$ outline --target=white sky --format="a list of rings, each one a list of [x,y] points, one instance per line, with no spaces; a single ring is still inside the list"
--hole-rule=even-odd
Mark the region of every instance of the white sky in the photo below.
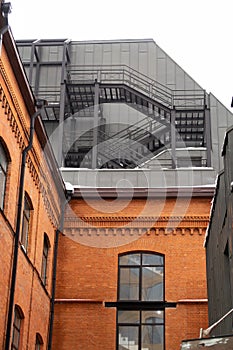
[[[152,38],[169,55],[194,79],[208,92],[212,92],[223,104],[233,112],[230,106],[233,93],[233,0],[118,0],[114,1],[100,0],[81,1],[77,0],[62,1],[54,0],[11,0],[12,12],[9,16],[9,22],[15,39],[45,39],[68,38],[73,40],[130,39]]]

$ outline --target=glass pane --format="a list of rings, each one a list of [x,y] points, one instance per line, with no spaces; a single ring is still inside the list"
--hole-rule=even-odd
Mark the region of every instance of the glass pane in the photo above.
[[[118,344],[118,350],[138,350],[139,348],[139,340],[138,342],[139,334],[139,327],[137,326],[119,326],[118,331],[119,329]]]
[[[6,181],[5,175],[2,170],[0,166],[0,208],[3,209],[4,198],[5,186],[5,179]]]
[[[13,336],[12,343],[17,349],[19,344],[19,339],[20,335],[18,330],[16,329],[13,330]]]
[[[151,310],[145,310],[147,311],[142,311],[142,318],[141,322],[143,323],[150,324],[159,324],[164,323],[164,311],[160,310],[155,311]]]
[[[142,326],[142,339],[141,337],[142,345],[142,349],[159,350],[163,350],[164,348],[163,344],[164,342],[163,330],[163,326],[159,326],[145,325],[147,326]]]
[[[1,144],[0,145],[0,169],[2,166],[3,171],[6,172],[7,168],[7,160],[4,149],[3,148]]]
[[[23,216],[22,232],[21,237],[21,244],[25,247],[23,248],[27,249],[28,233],[29,223],[25,217]]]
[[[42,280],[44,284],[46,283],[46,279],[47,265],[47,260],[43,255],[42,260],[41,276]]]
[[[120,271],[120,280],[119,299],[122,300],[139,300],[139,268],[121,268]]]
[[[133,323],[138,324],[140,320],[140,311],[132,310],[134,311],[125,310],[123,311],[118,311],[118,323],[128,323],[132,324]]]
[[[19,312],[16,308],[15,310],[14,321],[14,327],[17,327],[15,328],[20,329],[21,319]]]
[[[31,209],[29,204],[27,198],[25,198],[24,205],[24,212],[23,212],[25,217],[29,220],[30,216],[30,209]]]
[[[160,266],[164,264],[164,261],[163,256],[158,255],[154,254],[143,254],[142,257],[142,265],[160,265]]]
[[[120,256],[119,260],[119,264],[122,265],[140,265],[140,254],[128,254],[126,255]]]
[[[145,301],[154,301],[154,300],[158,301],[162,301],[163,299],[163,267],[143,267],[142,270],[142,300]]]

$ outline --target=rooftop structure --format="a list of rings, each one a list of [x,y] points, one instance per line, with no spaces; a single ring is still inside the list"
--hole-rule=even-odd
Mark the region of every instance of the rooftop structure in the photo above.
[[[43,116],[45,126],[65,181],[80,186],[93,186],[93,168],[99,176],[95,176],[95,187],[114,187],[123,178],[131,183],[133,187],[145,187],[142,178],[146,178],[146,187],[169,187],[213,185],[217,173],[222,167],[220,152],[225,130],[232,122],[232,115],[213,95],[208,93],[197,83],[151,39],[138,40],[92,41],[85,42],[73,41],[64,38],[55,40],[25,40],[17,41],[17,46],[30,83],[36,97],[46,99],[48,103]]]

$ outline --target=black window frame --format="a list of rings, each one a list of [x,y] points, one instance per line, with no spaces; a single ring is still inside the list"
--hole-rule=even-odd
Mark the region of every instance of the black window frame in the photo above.
[[[117,326],[116,349],[120,349],[121,344],[119,344],[120,330],[123,327],[129,327],[134,328],[138,330],[138,350],[141,350],[143,346],[142,342],[143,336],[143,327],[148,326],[155,330],[158,326],[162,328],[161,339],[161,349],[164,350],[165,348],[165,307],[173,307],[176,305],[173,303],[165,303],[165,255],[163,254],[152,251],[131,251],[125,253],[119,254],[118,259],[118,278],[117,299],[117,303],[111,303],[105,306],[116,306],[117,310],[117,318],[116,320]],[[162,298],[159,300],[143,300],[142,293],[143,285],[142,281],[143,277],[143,267],[163,267],[163,276],[162,281],[163,289]],[[120,281],[121,283],[121,270],[125,268],[135,268],[137,266],[139,273],[139,298],[130,300],[131,299],[122,299],[120,291],[121,286]],[[120,312],[130,312],[128,311],[139,312],[139,322],[125,323],[120,322],[119,319]],[[146,323],[143,319],[142,314],[147,311],[148,312],[155,312],[162,313],[163,317],[162,322],[158,322]],[[134,255],[139,255],[140,263],[136,265],[132,264],[121,264],[121,258],[125,256]],[[147,256],[151,255],[162,259],[162,263],[144,264],[143,262],[143,258],[146,254]]]
[[[41,274],[41,278],[44,285],[46,285],[48,276],[48,260],[49,256],[50,242],[47,234],[45,233],[44,232],[43,248],[42,253],[42,257]]]
[[[43,348],[43,340],[40,334],[38,333],[36,333],[36,339],[35,346],[35,350],[42,350]]]
[[[5,200],[6,189],[7,177],[8,169],[10,161],[9,154],[3,141],[0,138],[0,173],[4,174],[3,175],[2,179],[0,179],[2,183],[1,182],[0,188],[2,188],[2,193],[0,193],[0,209],[3,210],[4,210]],[[4,157],[4,161],[2,160],[2,156]]]
[[[14,317],[12,329],[12,335],[11,350],[19,350],[20,346],[21,336],[22,324],[24,317],[22,311],[19,306],[16,305],[14,311]]]
[[[25,193],[24,198],[24,205],[22,215],[22,222],[21,231],[20,242],[26,253],[28,251],[29,239],[30,230],[31,222],[32,211],[33,209],[32,204],[30,198],[27,193]]]

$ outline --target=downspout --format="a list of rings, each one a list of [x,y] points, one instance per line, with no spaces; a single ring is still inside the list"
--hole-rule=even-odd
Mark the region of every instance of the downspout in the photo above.
[[[5,350],[9,350],[10,348],[11,328],[13,315],[14,301],[15,290],[17,270],[19,244],[19,242],[21,223],[21,217],[24,189],[24,183],[26,163],[27,154],[32,147],[33,141],[35,121],[37,117],[41,114],[41,111],[44,105],[44,100],[40,100],[41,103],[36,106],[40,108],[31,116],[30,122],[30,128],[29,143],[27,147],[23,150],[22,155],[20,175],[19,191],[18,202],[17,216],[16,223],[16,229],[14,238],[13,259],[12,265],[11,280],[9,301],[6,333]]]
[[[60,228],[56,229],[55,237],[54,250],[53,263],[52,282],[51,300],[50,305],[50,317],[49,324],[48,341],[48,345],[47,350],[51,350],[52,346],[53,325],[54,319],[54,309],[55,299],[56,285],[57,265],[58,245],[60,232],[61,233],[62,233],[63,227],[64,217],[65,203],[63,203],[62,206],[61,219]]]
[[[69,201],[71,199],[72,195],[73,192],[67,191],[66,192],[66,200],[62,203],[60,223],[60,227],[56,230],[54,248],[53,264],[52,281],[51,301],[50,310],[49,330],[48,333],[48,343],[47,350],[51,350],[52,348],[53,329],[54,317],[55,296],[56,288],[57,267],[57,263],[58,247],[60,233],[63,233],[64,223],[64,217],[66,205]]]

